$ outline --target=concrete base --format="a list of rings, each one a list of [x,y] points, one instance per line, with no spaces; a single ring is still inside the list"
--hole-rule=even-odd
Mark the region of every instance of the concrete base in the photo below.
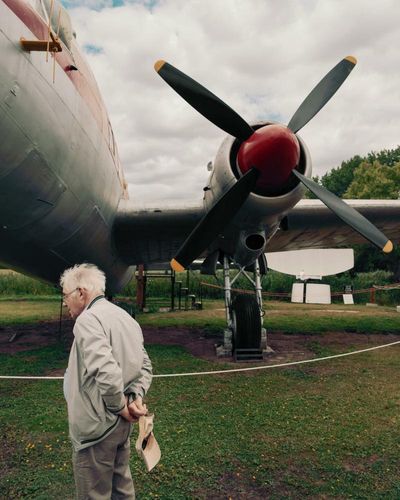
[[[366,303],[366,306],[369,307],[378,307],[378,304],[374,303]]]
[[[400,306],[396,306],[396,311],[400,313]]]
[[[263,357],[265,358],[270,355],[273,354],[274,354],[274,350],[269,346],[267,346],[266,349],[263,350]]]
[[[232,332],[228,327],[224,331],[224,344],[220,345],[215,345],[216,351],[216,355],[219,357],[232,357],[233,353],[232,336]],[[274,352],[272,348],[268,346],[267,341],[267,333],[265,328],[262,328],[261,335],[261,343],[260,347],[262,350],[264,357],[269,355]]]
[[[267,332],[265,328],[262,328],[261,337],[261,347],[263,351],[263,356],[264,358],[269,355],[275,352],[274,351],[268,344],[267,339]]]
[[[228,358],[232,357],[232,349],[229,350],[224,347],[223,345],[219,345],[215,344],[216,354],[218,358]]]
[[[263,351],[267,350],[267,332],[265,328],[262,328],[261,333],[261,343],[260,347]]]
[[[215,345],[216,349],[216,353],[218,357],[231,357],[232,355],[233,348],[232,343],[232,331],[228,328],[227,327],[224,331],[224,343],[221,345]]]

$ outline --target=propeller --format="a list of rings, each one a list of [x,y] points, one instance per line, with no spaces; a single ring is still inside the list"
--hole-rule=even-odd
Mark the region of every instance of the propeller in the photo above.
[[[194,108],[211,122],[229,134],[243,141],[247,139],[252,135],[254,131],[252,127],[231,108],[210,91],[188,76],[170,64],[162,60],[160,60],[155,63],[154,67],[158,74],[185,100]]]
[[[249,194],[257,187],[258,191],[268,196],[278,193],[288,180],[292,173],[327,206],[344,221],[385,252],[390,252],[394,245],[381,232],[366,219],[336,196],[295,170],[300,159],[300,149],[298,140],[295,134],[316,115],[341,86],[356,64],[356,58],[349,56],[341,61],[319,82],[302,103],[292,117],[287,127],[276,124],[270,124],[255,130],[229,106],[203,86],[170,64],[162,60],[157,61],[154,66],[159,75],[186,101],[201,114],[224,131],[241,141],[237,159],[242,176],[213,206],[209,212],[204,216],[183,244],[175,257],[171,262],[171,267],[177,271],[182,271],[210,245],[220,233],[228,221],[235,216],[246,200]]]
[[[347,78],[357,62],[353,56],[347,56],[333,68],[328,73],[309,94],[299,107],[288,124],[289,129],[296,133],[315,116],[332,97]]]
[[[293,170],[293,174],[330,209],[342,220],[364,237],[386,253],[390,253],[393,249],[393,244],[384,234],[362,215],[343,201],[343,200],[314,181],[306,177],[298,171]]]
[[[225,192],[200,221],[185,241],[174,258],[171,262],[171,266],[175,271],[180,272],[190,265],[212,242],[222,231],[228,221],[232,219],[240,209],[255,186],[259,173],[256,168],[252,168],[229,189]]]

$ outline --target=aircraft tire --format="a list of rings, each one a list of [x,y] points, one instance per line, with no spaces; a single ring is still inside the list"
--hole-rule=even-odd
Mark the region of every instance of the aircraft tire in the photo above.
[[[259,349],[261,344],[261,325],[260,310],[255,296],[246,294],[239,294],[233,299],[231,308],[233,324],[233,349]]]

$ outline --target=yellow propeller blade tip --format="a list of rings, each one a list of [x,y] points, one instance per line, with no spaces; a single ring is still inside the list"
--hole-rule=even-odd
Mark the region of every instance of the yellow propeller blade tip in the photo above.
[[[357,64],[357,59],[353,56],[347,56],[345,59],[354,64],[354,65]]]
[[[183,272],[185,269],[179,262],[174,259],[172,259],[170,263],[171,268],[175,271],[178,272]]]
[[[163,60],[158,60],[154,65],[154,70],[155,68],[156,72],[159,72],[161,68],[162,68],[165,63],[165,61]]]
[[[386,253],[390,253],[393,249],[393,242],[392,244],[391,240],[388,240],[386,244],[385,245],[382,250]]]

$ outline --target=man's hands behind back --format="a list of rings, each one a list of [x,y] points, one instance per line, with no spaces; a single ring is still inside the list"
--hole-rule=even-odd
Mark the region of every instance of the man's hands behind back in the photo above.
[[[143,402],[142,397],[138,397],[128,405],[128,397],[126,397],[126,405],[119,413],[119,415],[128,421],[132,423],[137,422],[140,416],[147,414],[147,406]]]
[[[146,404],[143,404],[143,402],[142,397],[138,396],[137,398],[128,405],[128,410],[130,414],[131,418],[132,416],[135,422],[136,421],[140,418],[139,417],[147,414],[147,408]]]

